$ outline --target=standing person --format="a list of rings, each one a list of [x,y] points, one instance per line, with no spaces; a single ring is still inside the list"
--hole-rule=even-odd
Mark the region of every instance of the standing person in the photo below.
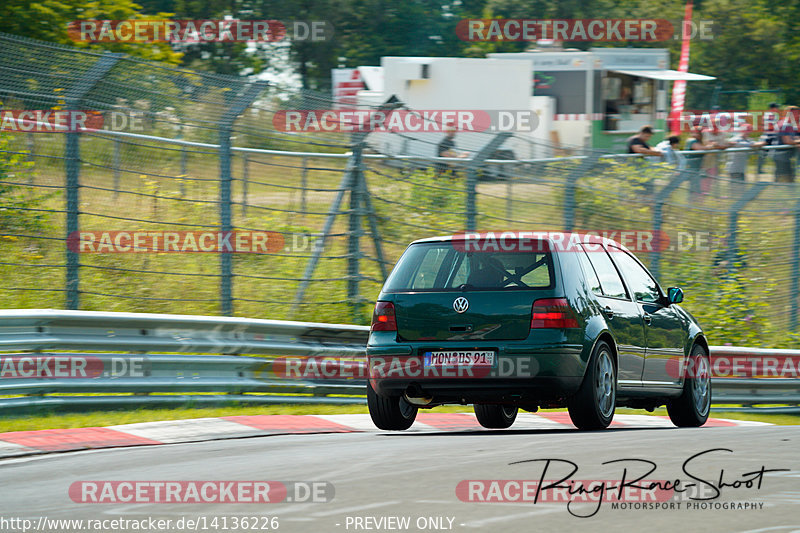
[[[764,113],[763,122],[763,133],[760,139],[768,146],[778,145],[777,132],[777,125],[779,117],[779,104],[774,102],[769,104],[769,110]],[[757,166],[757,173],[761,175],[764,162],[767,156],[767,150],[761,150],[758,155]]]
[[[651,126],[643,126],[636,135],[632,136],[627,139],[627,149],[629,154],[641,154],[649,156],[660,156],[663,154],[660,151],[652,149],[647,143],[653,135],[653,131]]]
[[[780,124],[777,134],[777,145],[779,148],[783,145],[793,147],[776,150],[773,157],[775,162],[775,181],[781,183],[793,183],[795,179],[794,159],[797,145],[799,144],[797,128],[798,112],[798,108],[794,106],[788,106],[785,111],[784,117]]]
[[[702,166],[705,172],[707,182],[706,187],[706,192],[710,191],[712,185],[716,188],[717,179],[720,174],[719,167],[721,156],[715,153],[704,155]],[[723,134],[715,119],[711,128],[704,130],[704,143],[712,149],[723,149],[728,147],[724,132]]]
[[[629,154],[641,154],[647,156],[662,156],[662,152],[652,149],[647,143],[653,135],[652,126],[643,126],[636,135],[632,136],[627,139],[627,148]],[[641,185],[642,190],[645,195],[651,195],[653,192],[653,182],[649,180]]]
[[[697,194],[702,193],[707,194],[710,189],[710,181],[707,177],[703,177],[701,168],[704,154],[685,154],[687,162],[686,167],[692,173],[691,178],[691,192]],[[703,138],[703,129],[699,125],[691,129],[690,137],[687,141],[685,147],[685,151],[703,151],[713,149],[713,146],[704,143]]]
[[[747,163],[752,152],[748,151],[736,151],[728,153],[727,171],[731,179],[742,183],[746,181],[745,175]],[[766,141],[753,142],[748,137],[754,128],[749,124],[743,124],[738,132],[733,135],[728,141],[729,148],[759,148],[765,145]]]
[[[454,157],[461,158],[466,157],[466,153],[458,151],[455,144],[455,138],[456,128],[450,124],[445,127],[445,137],[437,146],[437,157]],[[447,163],[440,162],[435,163],[437,178],[450,169],[453,174],[456,174]]]
[[[686,158],[677,150],[681,139],[677,136],[671,136],[667,139],[662,141],[655,146],[655,149],[663,154],[663,160],[670,164],[675,164],[678,169],[684,168],[686,164]]]

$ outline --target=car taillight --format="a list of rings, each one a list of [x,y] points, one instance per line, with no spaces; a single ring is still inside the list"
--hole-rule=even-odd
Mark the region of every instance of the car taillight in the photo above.
[[[397,331],[397,326],[394,305],[390,302],[384,302],[378,301],[375,307],[372,320],[371,331]]]
[[[567,328],[575,328],[579,327],[577,319],[573,311],[565,298],[554,298],[550,299],[539,299],[534,302],[532,310],[532,315],[531,328],[556,328],[560,329]]]

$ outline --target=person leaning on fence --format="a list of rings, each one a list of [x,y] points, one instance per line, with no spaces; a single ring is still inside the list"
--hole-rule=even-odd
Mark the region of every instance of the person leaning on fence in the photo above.
[[[662,152],[651,148],[647,143],[653,135],[653,131],[651,126],[643,126],[636,135],[632,136],[627,139],[627,148],[629,154],[640,154],[646,156],[656,156],[660,158],[663,155]],[[653,182],[648,179],[640,185],[641,191],[644,195],[648,196],[653,193]],[[645,159],[643,158],[634,158],[637,159]]]
[[[763,122],[763,133],[760,140],[767,146],[773,146],[778,144],[777,133],[777,125],[779,118],[779,104],[774,102],[769,104],[769,109],[764,113]],[[758,154],[757,165],[757,173],[761,174],[764,162],[768,154],[768,150],[760,150]]]
[[[661,161],[675,165],[679,170],[685,166],[685,158],[678,150],[680,139],[678,136],[670,136],[669,138],[662,141],[655,146],[655,150],[662,153],[662,157],[652,156],[652,160],[656,162]]]
[[[745,174],[748,161],[752,151],[741,151],[728,152],[727,171],[732,180],[743,182],[746,181]],[[754,128],[749,124],[743,124],[738,132],[735,133],[728,141],[729,148],[759,148],[766,145],[766,141],[753,142],[748,137]]]
[[[686,168],[692,172],[691,181],[691,191],[696,194],[701,192],[706,194],[710,191],[711,185],[711,181],[702,170],[703,158],[705,154],[692,154],[690,153],[685,155],[687,162]],[[702,151],[716,149],[715,145],[709,143],[705,143],[703,139],[703,129],[699,125],[691,129],[690,137],[687,141],[685,147],[685,151]]]
[[[653,131],[651,126],[643,126],[637,134],[627,139],[627,149],[629,154],[642,154],[648,156],[661,156],[662,152],[651,148],[647,143],[653,135]]]
[[[711,187],[720,174],[719,166],[720,166],[721,155],[714,153],[704,155],[702,163],[702,168],[704,169],[706,178],[706,189],[710,190]],[[713,147],[711,149],[721,150],[727,148],[729,145],[725,137],[725,133],[723,133],[715,120],[711,128],[706,128],[703,132],[705,145]]]
[[[437,157],[465,158],[467,154],[456,149],[455,138],[456,128],[450,124],[445,127],[446,136],[437,146]],[[435,164],[437,178],[448,171],[455,175],[455,169],[446,163],[439,161]]]
[[[782,183],[793,183],[795,179],[794,158],[796,154],[796,148],[800,141],[797,130],[798,108],[794,106],[788,106],[779,127],[777,135],[778,140],[777,145],[779,149],[775,150],[773,157],[775,164],[775,181]]]

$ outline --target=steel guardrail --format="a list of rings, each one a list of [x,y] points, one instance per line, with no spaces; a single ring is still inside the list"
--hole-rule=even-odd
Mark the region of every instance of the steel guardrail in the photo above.
[[[364,403],[365,383],[362,379],[331,379],[314,380],[287,378],[272,366],[284,356],[321,356],[344,360],[363,359],[369,328],[364,326],[224,317],[55,310],[0,310],[0,397],[0,412],[38,407],[99,409],[121,406],[241,403]],[[75,361],[79,368],[56,372],[58,365],[71,365]]]
[[[51,310],[0,310],[0,413],[40,407],[100,409],[132,405],[173,406],[189,404],[208,405],[234,402],[256,404],[285,403],[364,403],[366,367],[365,350],[369,330],[367,326],[203,316]],[[800,412],[800,350],[711,346],[713,405],[739,405],[724,410],[755,410],[761,412]],[[326,363],[312,375],[293,375],[286,362],[298,358],[316,358]],[[776,404],[782,407],[755,407]]]

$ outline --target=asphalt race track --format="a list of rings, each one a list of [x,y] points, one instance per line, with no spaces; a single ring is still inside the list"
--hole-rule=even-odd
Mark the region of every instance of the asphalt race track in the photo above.
[[[288,435],[76,452],[7,459],[0,463],[2,519],[30,519],[29,530],[67,531],[44,527],[54,519],[112,520],[171,520],[163,531],[266,531],[271,517],[277,517],[277,531],[541,531],[582,530],[609,531],[800,531],[800,427],[767,425],[692,429],[627,427],[591,433],[568,429],[516,429],[493,431],[378,432]],[[572,503],[568,510],[566,501],[461,502],[455,488],[464,480],[539,480],[547,463],[535,460],[551,459],[545,479],[563,478],[575,467],[571,480],[620,480],[626,467],[628,481],[652,468],[634,458],[654,461],[656,470],[644,478],[650,480],[675,480],[696,485],[681,496],[673,495],[674,509],[612,508],[613,501]],[[271,481],[333,484],[332,501],[261,503],[77,503],[70,497],[70,486],[86,481]],[[687,496],[712,497],[717,486],[720,493],[714,500],[689,502]],[[0,523],[2,531],[22,531],[21,526],[8,523]],[[109,521],[105,531],[125,531]],[[788,470],[758,475],[762,468]],[[472,497],[490,494],[477,488]],[[730,449],[696,455],[715,448]],[[606,464],[602,462],[621,459],[628,461]],[[509,490],[511,499],[521,492]],[[197,520],[189,529],[186,520]]]

